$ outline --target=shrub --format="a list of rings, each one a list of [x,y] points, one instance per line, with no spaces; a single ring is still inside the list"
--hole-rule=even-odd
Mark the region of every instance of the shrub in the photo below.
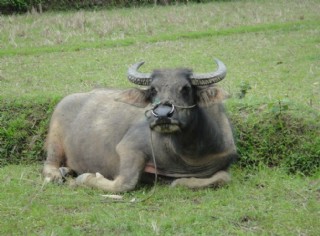
[[[0,13],[6,14],[17,13],[23,13],[34,9],[38,11],[47,10],[61,10],[84,9],[90,9],[102,7],[106,8],[115,7],[126,7],[139,6],[151,4],[159,4],[163,5],[181,3],[188,3],[188,0],[133,0],[135,1],[129,0],[0,0]],[[208,0],[195,0],[189,2],[208,2]]]
[[[29,10],[33,7],[36,6],[42,2],[41,0],[0,0],[0,13],[12,13],[16,12],[18,13],[25,12]]]

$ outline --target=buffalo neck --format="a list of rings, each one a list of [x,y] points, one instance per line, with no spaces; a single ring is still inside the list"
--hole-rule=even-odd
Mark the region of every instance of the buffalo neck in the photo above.
[[[179,133],[171,136],[172,141],[175,145],[176,149],[176,153],[181,156],[186,156],[190,158],[195,158],[214,152],[219,152],[220,134],[219,126],[216,121],[207,115],[205,108],[197,107],[194,113],[193,118],[189,125]]]

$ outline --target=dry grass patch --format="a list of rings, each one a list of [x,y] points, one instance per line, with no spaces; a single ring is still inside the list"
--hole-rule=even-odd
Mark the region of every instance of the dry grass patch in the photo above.
[[[288,2],[284,0],[280,1],[272,0],[274,1],[250,1],[218,2],[203,4],[197,4],[179,5],[167,7],[141,8],[126,9],[102,11],[85,11],[58,13],[32,14],[20,16],[0,16],[1,33],[0,42],[2,49],[46,46],[57,45],[71,45],[80,41],[85,42],[94,42],[99,41],[125,39],[136,35],[153,36],[165,33],[180,33],[211,30],[217,30],[238,27],[246,25],[251,25],[287,22],[303,20],[319,20],[318,13],[320,9],[318,2],[314,0],[297,1],[297,0]]]

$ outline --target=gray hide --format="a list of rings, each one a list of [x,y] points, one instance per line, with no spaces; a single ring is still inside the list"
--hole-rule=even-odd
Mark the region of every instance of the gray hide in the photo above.
[[[191,84],[188,78],[189,70],[163,70],[153,72],[151,85],[146,89],[112,90],[97,90],[87,93],[72,94],[63,99],[57,106],[52,117],[47,142],[47,159],[45,163],[43,172],[47,181],[61,181],[62,177],[59,168],[67,167],[78,175],[77,182],[112,192],[122,192],[134,189],[142,175],[147,172],[155,173],[151,147],[153,144],[158,174],[174,178],[172,185],[181,185],[193,188],[215,186],[228,182],[230,178],[226,171],[237,155],[231,128],[223,107],[222,102],[226,96],[222,90],[214,86],[197,87]]]

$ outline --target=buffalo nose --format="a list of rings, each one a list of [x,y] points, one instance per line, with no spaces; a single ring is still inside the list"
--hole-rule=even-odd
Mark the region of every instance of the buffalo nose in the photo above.
[[[164,118],[171,117],[174,112],[174,105],[169,103],[164,103],[166,104],[159,104],[155,106],[152,110],[152,113],[155,117],[160,118]]]

